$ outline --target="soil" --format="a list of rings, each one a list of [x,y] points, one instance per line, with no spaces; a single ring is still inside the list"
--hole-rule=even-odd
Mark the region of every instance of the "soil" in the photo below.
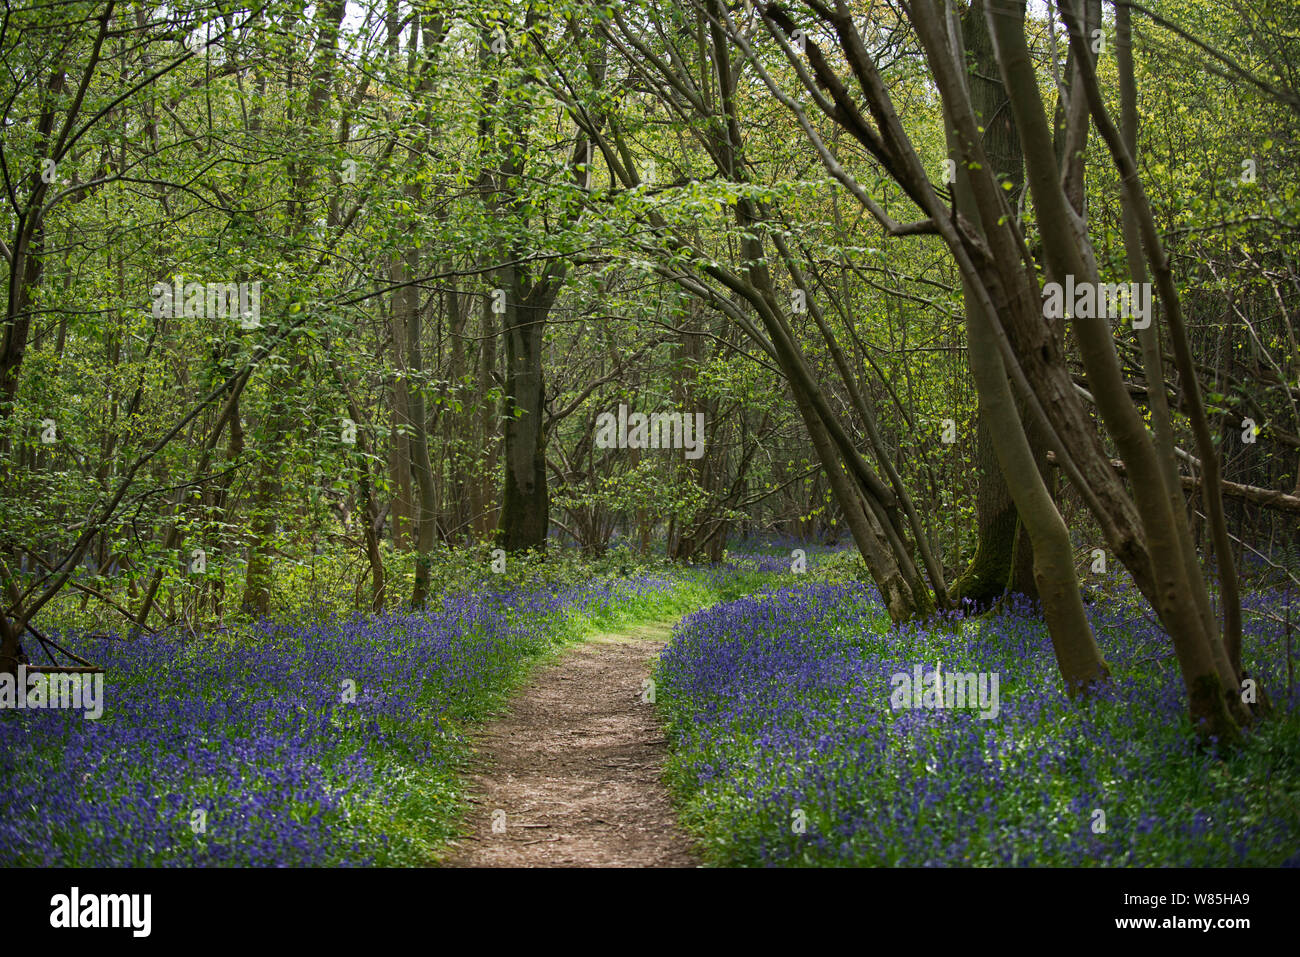
[[[651,704],[642,701],[653,660],[668,640],[673,623],[661,623],[593,637],[567,650],[556,662],[540,667],[512,701],[507,714],[491,723],[475,739],[475,763],[470,784],[469,836],[451,844],[444,867],[687,867],[699,864],[687,836],[678,826],[661,775],[668,746]]]

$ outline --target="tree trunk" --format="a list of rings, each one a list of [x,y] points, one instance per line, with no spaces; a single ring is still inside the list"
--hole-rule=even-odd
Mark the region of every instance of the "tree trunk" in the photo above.
[[[977,542],[975,554],[965,572],[953,584],[954,597],[973,602],[977,608],[986,607],[1009,589],[1036,598],[1031,537],[1018,514],[998,461],[982,396],[979,401],[976,443],[976,460],[979,484],[976,498]],[[1009,111],[1009,102],[1001,81],[992,42],[984,16],[984,0],[974,0],[961,17],[962,34],[969,66],[968,83],[972,107],[983,130],[983,144],[997,176],[1013,185],[1007,197],[1014,202],[1023,189],[1023,164],[1019,137]],[[1036,463],[1045,480],[1050,480],[1043,438],[1026,418],[1026,410],[1017,402],[1017,413],[1026,430]]]
[[[549,524],[549,501],[546,470],[543,422],[543,378],[542,359],[545,318],[554,296],[538,296],[536,287],[525,300],[517,269],[511,265],[502,271],[507,299],[503,328],[505,342],[506,386],[504,453],[504,483],[498,541],[506,551],[545,550]]]
[[[423,357],[423,308],[420,301],[420,286],[416,280],[421,274],[422,251],[417,241],[408,247],[400,263],[401,284],[395,292],[394,306],[397,311],[394,322],[403,329],[406,352],[406,397],[408,417],[410,459],[417,494],[415,504],[416,559],[411,607],[424,608],[429,590],[431,562],[436,532],[437,498],[431,461]],[[440,16],[429,16],[421,23],[418,13],[411,37],[419,35],[425,60],[417,90],[417,99],[428,97],[433,88],[432,54],[443,32]],[[407,150],[411,166],[419,166],[428,136],[428,110],[423,115],[424,135]],[[403,188],[410,209],[420,210],[423,199],[422,183],[418,179]]]

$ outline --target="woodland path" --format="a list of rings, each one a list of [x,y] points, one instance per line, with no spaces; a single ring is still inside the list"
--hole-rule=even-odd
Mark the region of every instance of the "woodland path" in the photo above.
[[[668,641],[674,622],[662,622],[594,636],[565,650],[558,659],[537,669],[508,705],[508,711],[475,735],[475,763],[470,784],[470,835],[451,844],[442,866],[567,867],[689,867],[698,864],[685,833],[678,827],[661,774],[668,747],[652,705],[642,702],[643,681],[648,678],[652,660]]]

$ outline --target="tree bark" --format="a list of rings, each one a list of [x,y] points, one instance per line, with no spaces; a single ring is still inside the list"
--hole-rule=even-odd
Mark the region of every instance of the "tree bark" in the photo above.
[[[979,396],[976,441],[976,461],[979,483],[976,497],[977,541],[975,554],[967,568],[953,585],[954,597],[973,602],[976,607],[986,607],[1008,589],[1037,598],[1031,537],[1020,519],[1000,467],[992,439],[988,412]],[[1024,185],[1020,140],[1009,110],[1009,101],[1001,81],[992,42],[984,16],[984,0],[974,0],[961,17],[961,29],[969,64],[968,79],[971,103],[983,131],[983,146],[999,179],[1013,184],[1007,198],[1016,199]],[[1021,402],[1015,408],[1025,429],[1039,472],[1048,480],[1042,435],[1027,418]]]

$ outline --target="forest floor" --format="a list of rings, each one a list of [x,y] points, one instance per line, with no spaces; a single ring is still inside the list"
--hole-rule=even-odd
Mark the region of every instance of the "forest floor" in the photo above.
[[[471,805],[469,836],[450,844],[443,866],[568,867],[572,866],[683,867],[698,864],[687,835],[678,826],[662,776],[668,745],[652,705],[642,701],[652,661],[670,637],[673,622],[662,622],[594,636],[565,650],[557,661],[541,666],[512,700],[506,713],[475,735],[475,761],[469,786]]]

